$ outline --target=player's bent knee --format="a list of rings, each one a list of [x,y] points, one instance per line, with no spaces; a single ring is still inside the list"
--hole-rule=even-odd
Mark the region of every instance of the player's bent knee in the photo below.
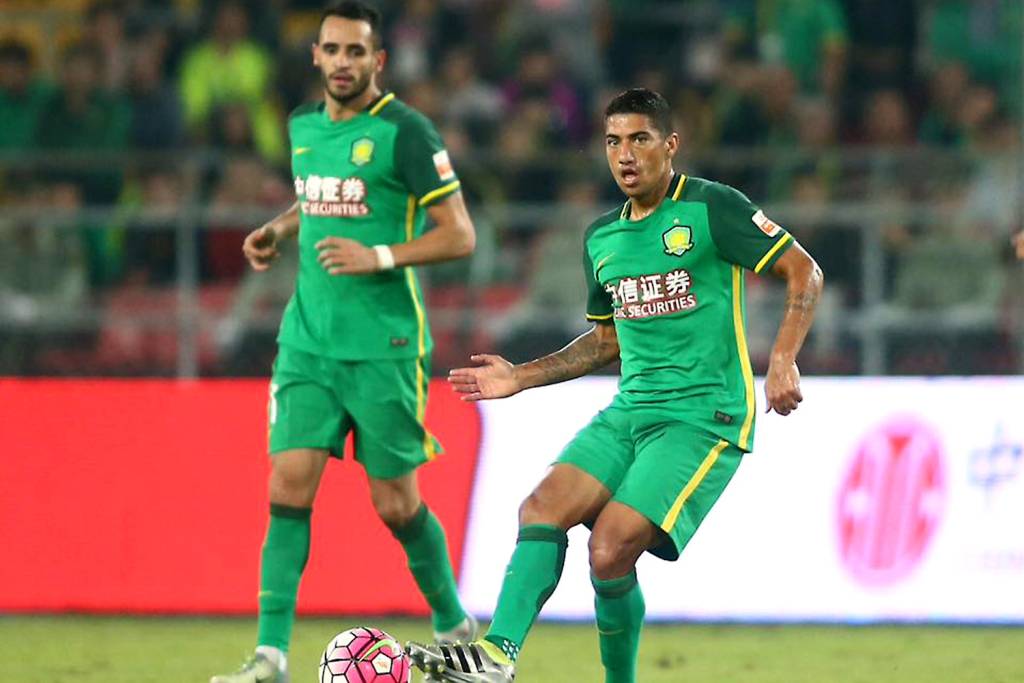
[[[554,506],[548,504],[537,492],[532,492],[521,504],[519,510],[519,522],[521,527],[526,526],[543,524],[568,528]]]
[[[268,485],[270,502],[295,507],[312,507],[323,466],[314,458],[300,458],[296,457],[282,458],[275,457],[272,461],[271,471]]]
[[[403,528],[413,519],[418,511],[419,505],[418,503],[414,506],[407,501],[399,499],[390,499],[386,500],[374,500],[374,507],[383,523],[393,531]]]
[[[633,570],[640,553],[634,544],[609,538],[596,538],[592,534],[589,545],[589,558],[592,573],[599,579],[608,580],[624,576]]]

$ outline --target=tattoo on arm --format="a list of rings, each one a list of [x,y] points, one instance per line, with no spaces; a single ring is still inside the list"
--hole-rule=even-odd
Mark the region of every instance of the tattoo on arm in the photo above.
[[[561,350],[527,364],[534,379],[531,385],[538,386],[556,383],[580,377],[606,365],[618,356],[618,345],[613,341],[606,341],[601,339],[595,328],[579,337]]]
[[[787,294],[785,305],[785,310],[787,313],[791,311],[801,313],[807,313],[813,311],[817,305],[818,295],[818,291],[801,291]]]

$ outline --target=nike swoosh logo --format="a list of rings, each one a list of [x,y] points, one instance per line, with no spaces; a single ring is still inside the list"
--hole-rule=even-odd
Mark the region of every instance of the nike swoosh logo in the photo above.
[[[401,646],[395,641],[391,639],[383,639],[377,642],[358,658],[360,662],[365,661],[371,658],[373,654],[385,647],[390,647],[393,653],[397,653],[402,651]]]
[[[600,259],[595,268],[595,275],[599,274],[600,270],[615,254],[615,252],[613,252]]]
[[[623,632],[623,629],[618,629],[610,631],[604,631],[599,628],[598,631],[600,635],[610,636],[619,634]]]
[[[299,147],[294,150],[293,154],[296,156],[304,154],[312,150],[312,147]]]

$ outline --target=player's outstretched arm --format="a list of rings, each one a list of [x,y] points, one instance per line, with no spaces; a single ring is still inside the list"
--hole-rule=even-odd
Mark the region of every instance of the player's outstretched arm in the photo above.
[[[1024,230],[1013,236],[1012,241],[1015,247],[1016,255],[1018,259],[1024,260]]]
[[[475,230],[460,192],[456,192],[445,199],[428,208],[428,214],[436,225],[420,237],[404,243],[369,247],[351,239],[338,237],[326,237],[315,245],[319,253],[318,260],[330,275],[343,275],[366,274],[386,269],[445,261],[468,256],[475,247]]]
[[[781,415],[787,415],[797,408],[802,399],[800,388],[800,376],[796,360],[813,320],[814,314],[824,283],[823,273],[811,256],[798,244],[794,244],[773,266],[772,272],[787,282],[787,294],[784,315],[771,354],[765,386],[768,411],[773,409]]]
[[[601,322],[557,352],[520,365],[514,365],[500,356],[484,354],[475,355],[470,358],[477,366],[450,370],[449,381],[455,390],[467,401],[503,398],[529,388],[557,383],[579,377],[605,366],[619,357],[619,347],[614,324]]]
[[[277,247],[281,240],[295,236],[299,228],[298,201],[286,211],[260,227],[248,234],[243,243],[243,253],[254,270],[261,271],[267,270],[279,254]]]

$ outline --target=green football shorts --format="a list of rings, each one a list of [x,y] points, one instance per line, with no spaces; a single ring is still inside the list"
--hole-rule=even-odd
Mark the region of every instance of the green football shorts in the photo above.
[[[677,559],[740,465],[743,451],[712,433],[684,422],[666,420],[664,413],[656,414],[641,407],[623,405],[618,395],[610,406],[599,413],[565,448],[556,461],[578,467],[603,483],[612,493],[612,500],[633,508],[665,533],[665,542],[649,551],[660,558],[672,561]]]
[[[354,431],[355,459],[363,465],[370,477],[386,480],[403,476],[442,452],[440,445],[424,426],[429,371],[426,359],[341,361],[282,346],[274,362],[269,405],[269,450],[271,454],[302,448],[328,450],[333,457],[343,458],[345,438],[350,431]]]

